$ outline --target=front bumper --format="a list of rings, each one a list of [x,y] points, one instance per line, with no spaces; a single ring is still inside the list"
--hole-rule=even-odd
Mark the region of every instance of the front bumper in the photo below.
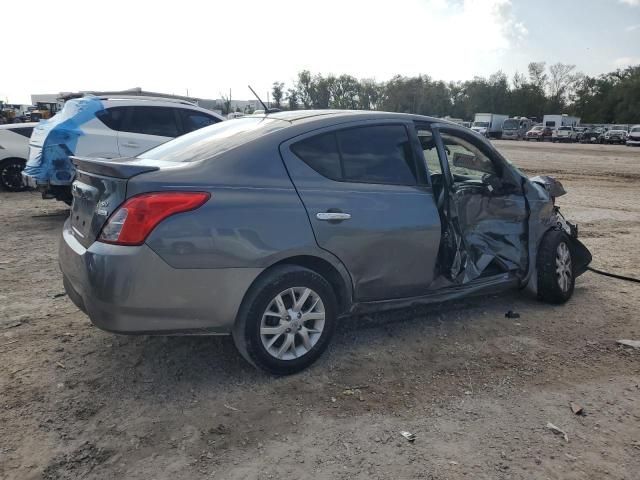
[[[262,270],[258,268],[186,269],[176,269],[171,267],[146,245],[135,247],[111,245],[95,242],[87,250],[75,239],[68,220],[64,226],[59,249],[59,260],[65,287],[69,297],[101,329],[117,333],[138,334],[222,334],[230,332],[245,293]]]
[[[640,139],[631,139],[631,138],[626,141],[626,143],[627,145],[640,146]]]

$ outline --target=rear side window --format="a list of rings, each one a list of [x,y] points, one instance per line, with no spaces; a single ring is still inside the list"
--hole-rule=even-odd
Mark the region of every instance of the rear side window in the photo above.
[[[220,120],[213,116],[205,114],[201,112],[183,109],[180,111],[184,133],[187,133],[216,123]]]
[[[173,108],[167,107],[137,106],[132,108],[132,111],[124,130],[133,133],[170,137],[177,137],[179,133],[176,120],[176,113]]]
[[[25,137],[30,138],[33,131],[33,127],[21,127],[17,128],[13,128],[10,130]]]
[[[248,117],[220,122],[186,134],[167,142],[139,155],[139,158],[176,162],[191,162],[209,159],[266,135],[286,127],[290,123],[276,118]]]
[[[334,180],[343,180],[340,157],[338,152],[335,133],[332,133],[321,135],[304,140],[295,144],[291,148],[294,154],[300,158],[312,168],[319,173],[324,176]]]
[[[294,153],[312,168],[322,175],[334,180],[355,182],[412,185],[417,184],[416,169],[409,137],[405,127],[401,125],[382,125],[378,126],[352,128],[310,138],[294,144],[291,148]]]
[[[105,125],[112,130],[121,131],[125,117],[127,112],[132,107],[111,107],[96,113],[96,117]]]

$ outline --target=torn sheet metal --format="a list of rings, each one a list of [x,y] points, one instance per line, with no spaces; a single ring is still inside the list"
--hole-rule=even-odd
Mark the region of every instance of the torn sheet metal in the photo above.
[[[35,128],[30,141],[29,158],[24,170],[24,175],[33,178],[37,184],[69,185],[75,176],[75,168],[69,158],[75,151],[78,140],[84,133],[81,128],[83,124],[95,118],[96,113],[104,110],[104,105],[98,97],[92,96],[87,96],[71,100],[65,103],[63,110],[50,119],[43,121]]]
[[[529,239],[528,252],[530,260],[526,278],[522,280],[528,291],[537,294],[537,252],[543,237],[551,228],[558,228],[563,229],[569,238],[575,277],[584,273],[592,259],[591,254],[585,245],[580,242],[577,237],[578,233],[577,227],[566,221],[554,203],[554,199],[566,193],[561,183],[553,177],[545,176],[538,176],[530,179],[524,183],[525,194],[529,207]]]
[[[499,195],[482,194],[472,187],[457,191],[450,204],[450,223],[443,233],[443,248],[439,260],[440,264],[446,266],[445,279],[441,279],[436,285],[440,287],[447,283],[461,285],[471,282],[485,274],[490,267],[498,269],[488,274],[502,272],[518,272],[524,286],[537,293],[537,278],[536,267],[538,247],[545,233],[553,228],[559,228],[567,233],[572,251],[576,276],[581,275],[591,261],[591,253],[577,238],[577,227],[564,219],[555,203],[555,198],[567,194],[560,181],[548,176],[539,176],[528,180],[522,179],[523,194]]]
[[[520,195],[495,196],[479,194],[476,188],[458,190],[451,204],[451,212],[456,248],[456,255],[449,272],[449,279],[458,284],[467,283],[481,276],[490,265],[498,266],[501,271],[525,271],[527,266],[526,241],[526,210],[524,198]]]
[[[537,176],[531,178],[530,181],[536,184],[540,185],[548,192],[549,196],[553,199],[561,196],[567,193],[563,186],[561,182],[553,177],[549,176]]]

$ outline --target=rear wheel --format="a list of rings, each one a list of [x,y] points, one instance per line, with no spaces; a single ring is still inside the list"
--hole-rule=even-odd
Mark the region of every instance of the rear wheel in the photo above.
[[[10,158],[0,162],[0,185],[3,189],[14,192],[21,191],[25,189],[21,174],[25,166],[26,161],[18,158]]]
[[[575,283],[575,277],[569,240],[566,234],[559,230],[554,229],[546,233],[539,248],[537,263],[538,277],[538,294],[539,298],[546,302],[559,304],[567,301],[573,294]]]
[[[274,268],[259,280],[248,293],[233,331],[233,337],[236,347],[244,358],[254,365],[276,375],[284,375],[296,373],[311,365],[325,350],[334,332],[337,314],[337,301],[331,285],[321,276],[315,272],[301,267],[284,265]]]

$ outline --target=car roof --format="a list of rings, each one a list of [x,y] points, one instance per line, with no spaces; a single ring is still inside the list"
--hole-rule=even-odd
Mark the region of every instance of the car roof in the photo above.
[[[307,123],[311,121],[316,121],[330,124],[332,120],[348,121],[353,120],[383,120],[387,119],[419,121],[426,121],[434,123],[445,123],[451,125],[458,125],[447,120],[438,118],[414,114],[379,111],[361,110],[295,110],[291,111],[284,111],[260,115],[256,115],[267,118],[284,120],[293,124],[300,123]]]
[[[128,96],[110,96],[106,97],[98,97],[99,100],[108,107],[119,106],[159,106],[194,110],[209,114],[218,118],[225,119],[221,115],[214,111],[206,109],[190,102],[182,101],[176,101],[172,99],[168,99],[159,97]]]

